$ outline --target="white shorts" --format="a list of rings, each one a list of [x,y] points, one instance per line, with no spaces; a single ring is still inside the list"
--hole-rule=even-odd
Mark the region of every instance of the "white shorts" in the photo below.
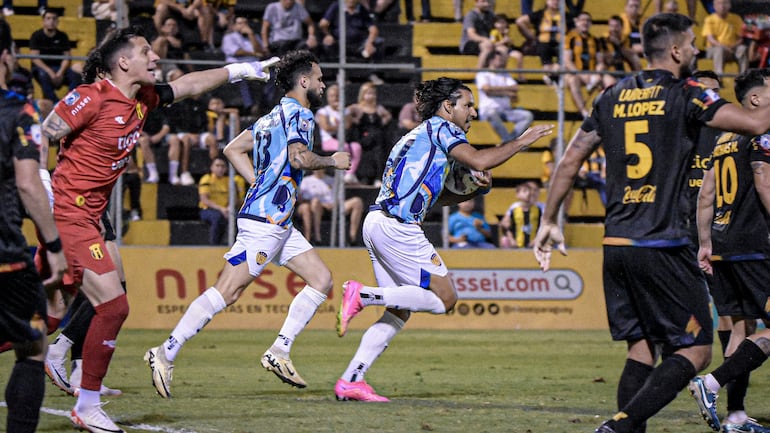
[[[363,225],[362,236],[372,261],[378,285],[382,286],[403,285],[415,285],[428,289],[431,275],[446,276],[448,272],[446,266],[434,247],[427,238],[419,225],[402,223],[380,211],[370,211],[367,215]]]
[[[292,226],[287,229],[273,224],[265,223],[246,218],[238,218],[238,231],[234,245],[223,257],[234,267],[246,260],[248,264],[250,275],[255,277],[261,274],[265,266],[272,262],[283,267],[291,259],[311,249],[312,246],[301,233]]]

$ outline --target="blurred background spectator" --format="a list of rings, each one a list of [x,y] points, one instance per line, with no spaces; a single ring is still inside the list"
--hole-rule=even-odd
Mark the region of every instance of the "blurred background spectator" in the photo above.
[[[539,194],[539,185],[533,182],[523,182],[516,186],[516,196],[517,200],[507,209],[500,223],[501,231],[500,248],[531,248],[535,233],[538,231],[543,208],[537,202]]]
[[[335,152],[339,150],[339,142],[337,138],[339,125],[342,121],[339,110],[339,85],[333,84],[326,89],[325,94],[327,104],[316,111],[315,116],[316,122],[320,130],[321,142],[321,147],[324,152]],[[346,137],[347,141],[343,149],[351,154],[351,165],[349,169],[345,171],[344,178],[345,183],[352,184],[357,184],[358,180],[356,174],[362,155],[362,149],[361,144],[356,141],[351,140],[351,137]],[[346,109],[344,124],[345,131],[351,131],[352,120]]]
[[[211,162],[210,172],[203,175],[199,183],[198,190],[200,201],[200,219],[208,223],[210,228],[209,235],[209,244],[214,245],[222,245],[225,240],[224,235],[226,231],[230,209],[229,193],[230,184],[227,169],[228,165],[224,157],[218,156]],[[235,179],[236,190],[234,208],[238,209],[245,193],[245,180],[236,174]]]
[[[305,7],[294,0],[281,0],[268,4],[263,15],[261,34],[265,56],[281,56],[289,51],[299,49],[307,49],[314,51],[318,46],[316,26]]]
[[[580,12],[574,21],[576,26],[565,36],[565,53],[564,58],[565,62],[564,69],[571,71],[578,71],[583,73],[565,75],[565,83],[570,91],[572,99],[580,114],[585,118],[590,114],[582,93],[582,86],[585,86],[589,97],[596,90],[600,88],[602,82],[600,73],[586,73],[590,72],[600,72],[604,70],[604,65],[598,39],[591,35],[590,30],[592,21],[591,16],[588,12]]]
[[[486,221],[481,213],[474,210],[476,204],[474,199],[471,199],[458,203],[457,210],[450,215],[448,221],[449,240],[451,248],[484,248],[488,249],[497,247],[491,241],[492,234],[490,225]]]
[[[318,169],[303,178],[299,190],[299,205],[297,209],[297,216],[301,219],[303,232],[307,240],[318,246],[322,241],[321,225],[324,214],[333,210],[336,202],[333,192],[334,178],[328,175],[325,169]],[[344,214],[350,218],[348,225],[348,245],[361,245],[359,234],[363,213],[363,201],[360,197],[355,196],[344,199]]]
[[[463,25],[459,48],[461,54],[471,55],[475,55],[479,56],[478,69],[484,68],[483,59],[486,59],[495,48],[495,45],[490,36],[490,33],[494,27],[495,15],[490,5],[489,0],[476,0],[474,8],[469,11],[463,18]]]
[[[361,143],[362,153],[366,154],[366,158],[361,158],[356,174],[358,180],[362,183],[379,187],[381,183],[381,179],[388,153],[393,143],[388,142],[387,127],[392,119],[392,114],[382,105],[378,104],[377,93],[377,87],[371,82],[365,82],[360,86],[357,102],[347,107],[352,120],[351,139]]]
[[[78,86],[81,82],[80,71],[75,70],[70,59],[46,59],[32,58],[32,74],[39,84],[44,97],[54,102],[59,100],[56,90],[65,85],[71,90]],[[48,55],[71,56],[71,44],[67,33],[58,30],[59,17],[57,12],[52,10],[45,10],[42,16],[42,28],[32,33],[29,40],[30,55]]]
[[[730,12],[731,8],[731,0],[714,0],[714,12],[706,17],[703,26],[702,35],[706,40],[706,57],[713,59],[713,71],[721,76],[724,71],[725,62],[737,62],[740,74],[748,68],[748,47],[743,42],[742,34],[743,20],[739,15]]]
[[[518,83],[509,73],[502,71],[506,65],[508,57],[505,53],[495,50],[490,53],[484,63],[484,67],[492,71],[481,70],[476,74],[475,81],[479,97],[479,107],[478,112],[480,120],[488,121],[503,142],[514,140],[525,131],[534,120],[534,113],[522,108],[514,108],[518,101]],[[514,122],[513,127],[509,132],[504,122]]]

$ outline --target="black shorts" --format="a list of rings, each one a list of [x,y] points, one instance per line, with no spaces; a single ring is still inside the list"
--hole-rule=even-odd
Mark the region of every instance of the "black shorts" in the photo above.
[[[46,304],[46,294],[40,276],[30,262],[25,268],[17,271],[0,273],[0,342],[26,342],[38,340],[45,335],[45,323],[47,315]]]
[[[720,316],[739,316],[751,319],[757,319],[770,320],[770,315],[766,310],[766,305],[770,296],[770,260],[740,261],[714,261],[712,264],[714,272],[714,284],[711,291],[714,303]]]
[[[709,295],[705,280],[697,265],[695,254],[689,246],[670,248],[650,248],[623,246],[605,246],[603,275],[606,305],[611,334],[614,340],[632,341],[643,339],[656,343],[661,343],[673,349],[701,345],[711,345],[713,337],[713,321],[709,304]]]
[[[540,57],[542,65],[548,65],[558,63],[560,58],[559,49],[559,42],[549,42],[547,43],[537,42],[535,49],[538,56]]]

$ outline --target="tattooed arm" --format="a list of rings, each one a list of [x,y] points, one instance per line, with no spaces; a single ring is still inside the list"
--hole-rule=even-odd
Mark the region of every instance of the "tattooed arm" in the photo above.
[[[42,124],[42,132],[41,147],[40,151],[41,155],[41,161],[48,161],[48,150],[50,146],[58,146],[61,139],[73,131],[71,128],[55,111],[52,111]]]
[[[347,170],[350,166],[350,154],[347,152],[336,152],[327,157],[321,156],[309,150],[307,146],[299,142],[296,142],[289,145],[289,161],[292,167],[296,169],[308,170],[312,170],[330,167],[341,170]]]

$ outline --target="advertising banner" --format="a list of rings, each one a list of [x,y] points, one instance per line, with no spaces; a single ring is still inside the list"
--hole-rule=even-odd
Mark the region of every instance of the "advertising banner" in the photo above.
[[[459,299],[453,312],[438,316],[425,313],[413,313],[407,326],[411,328],[442,329],[605,329],[607,325],[601,281],[601,249],[571,250],[567,258],[554,254],[551,271],[545,273],[540,270],[530,250],[440,250],[439,254],[447,265]],[[190,303],[201,293],[214,284],[224,264],[224,248],[198,247],[122,247],[121,251],[127,276],[128,294],[131,310],[125,326],[129,328],[154,329],[172,329]],[[292,299],[305,286],[302,278],[285,268],[271,265],[245,289],[240,300],[215,317],[207,327],[222,329],[280,329]],[[333,274],[334,288],[309,325],[309,329],[334,329],[343,281],[355,278],[367,285],[376,285],[367,252],[360,248],[337,249],[319,248],[318,252]],[[381,307],[368,307],[351,322],[351,329],[363,329],[378,319],[385,309]]]

